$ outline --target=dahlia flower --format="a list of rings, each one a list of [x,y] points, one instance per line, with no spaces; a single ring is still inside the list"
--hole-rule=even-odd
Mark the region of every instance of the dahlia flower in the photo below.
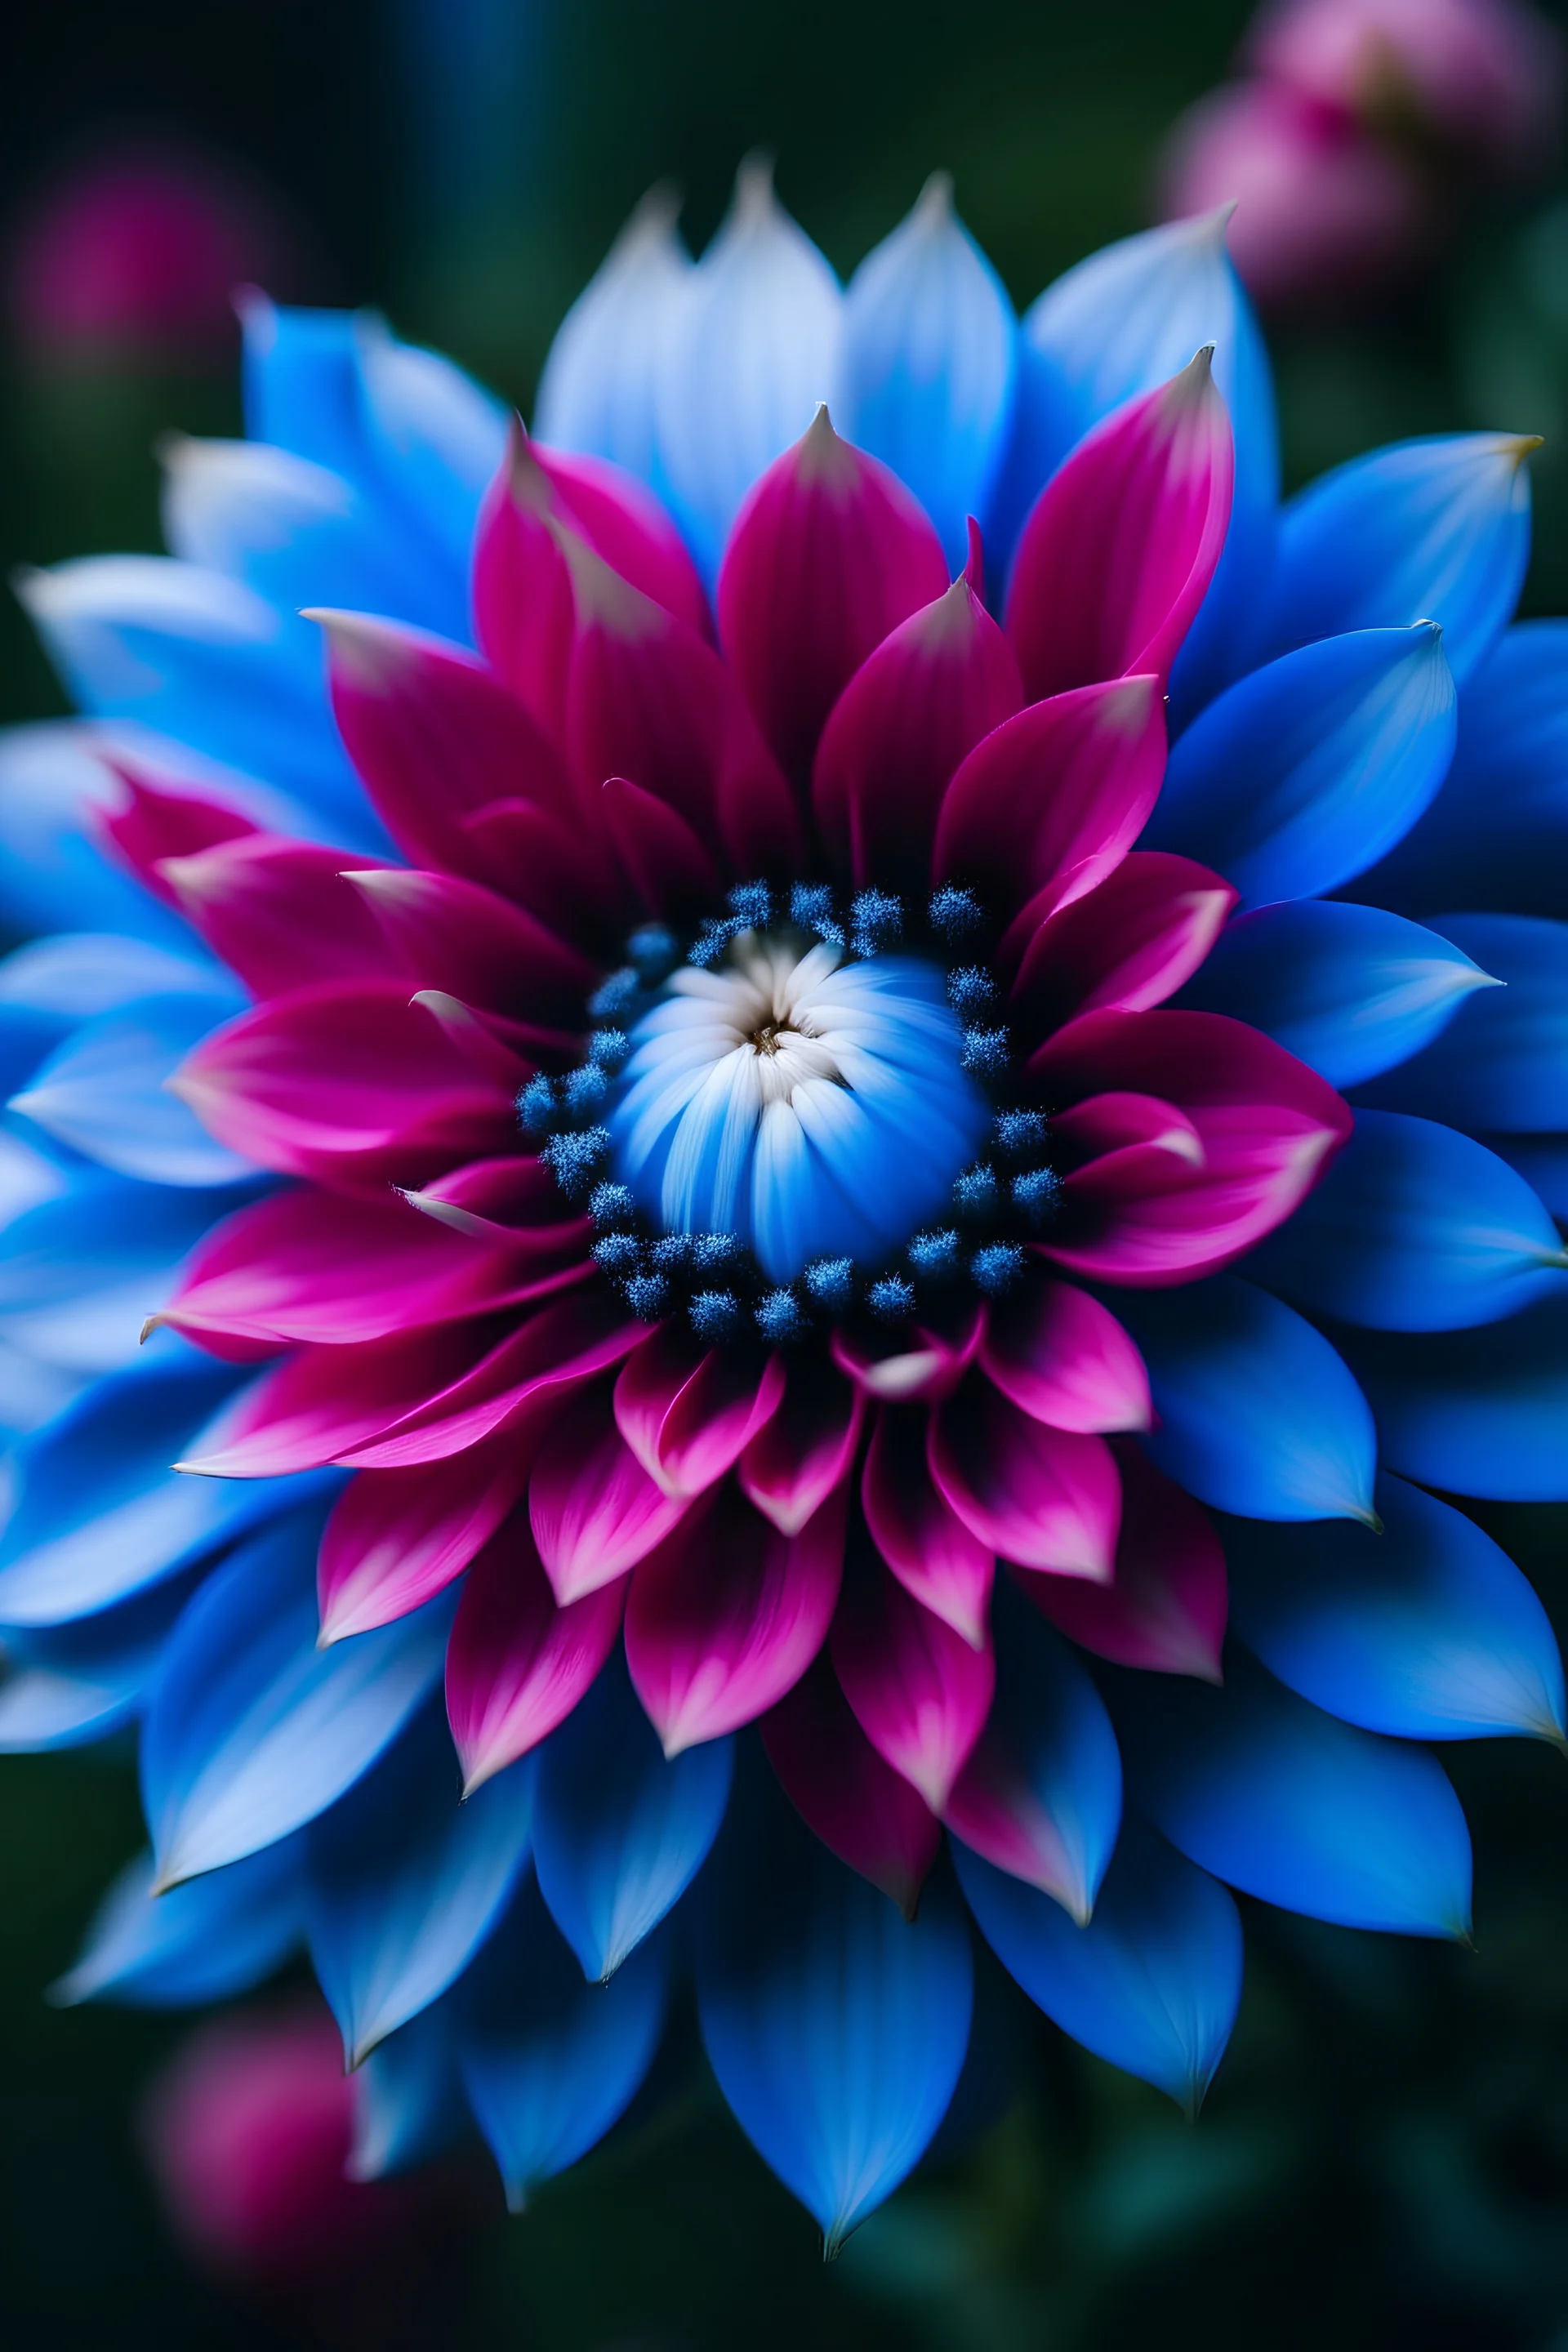
[[[965,2066],[976,1934],[1068,2034],[1194,2105],[1224,2052],[1242,1980],[1236,1889],[1331,1922],[1462,1938],[1471,1903],[1467,1828],[1430,1741],[1507,1731],[1563,1738],[1563,1673],[1537,1599],[1448,1494],[1562,1494],[1568,1338],[1558,1099],[1565,965],[1554,893],[1568,710],[1560,632],[1506,631],[1528,553],[1527,442],[1496,434],[1405,444],[1342,468],[1279,513],[1268,365],[1214,217],[1131,239],[1070,272],[1019,322],[939,182],[844,289],[752,168],[714,246],[694,268],[660,199],[643,209],[559,332],[531,438],[456,372],[361,318],[249,310],[249,441],[172,453],[168,559],[101,558],[32,580],[27,600],[99,739],[29,735],[0,823],[36,845],[6,883],[115,930],[135,877],[158,930],[131,948],[81,936],[24,948],[0,977],[23,1078],[11,1117],[56,1192],[0,1235],[8,1332],[24,1347],[150,1307],[148,1345],[19,1441],[0,1564],[0,1738],[37,1747],[135,1723],[151,1850],[113,1892],[63,1995],[183,2002],[257,1982],[302,1939],[359,2074],[363,2170],[395,2169],[478,2125],[515,2200],[591,2147],[637,2095],[687,1969],[711,2068],[745,2133],[837,2244],[920,2160]],[[1531,916],[1450,916],[1475,886],[1493,908],[1524,877]],[[89,866],[72,775],[110,860]]]

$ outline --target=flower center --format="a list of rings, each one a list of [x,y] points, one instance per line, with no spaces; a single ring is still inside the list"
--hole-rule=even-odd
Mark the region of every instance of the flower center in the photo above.
[[[676,969],[630,1033],[630,1052],[612,1094],[607,1117],[614,1171],[656,1228],[673,1235],[732,1234],[773,1282],[791,1283],[813,1260],[847,1256],[870,1268],[883,1263],[950,1200],[954,1179],[973,1158],[990,1122],[990,1104],[963,1066],[964,1033],[941,967],[919,956],[887,954],[849,961],[837,943],[810,943],[800,931],[746,929],[731,940],[721,961]]]

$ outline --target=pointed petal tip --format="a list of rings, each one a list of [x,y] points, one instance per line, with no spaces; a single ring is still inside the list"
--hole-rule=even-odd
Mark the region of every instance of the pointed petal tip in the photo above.
[[[750,150],[738,165],[732,199],[731,219],[735,226],[755,227],[767,220],[778,207],[774,185],[775,158],[771,149],[760,147]]]
[[[911,217],[926,227],[943,226],[953,218],[954,212],[954,182],[952,171],[939,167],[928,175],[913,207]]]

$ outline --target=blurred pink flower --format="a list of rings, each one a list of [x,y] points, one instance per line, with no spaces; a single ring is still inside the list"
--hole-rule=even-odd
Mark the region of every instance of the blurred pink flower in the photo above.
[[[272,283],[288,271],[288,236],[277,213],[265,198],[215,164],[167,152],[121,152],[79,164],[39,194],[13,240],[9,270],[10,310],[17,338],[29,355],[53,362],[227,362],[236,333],[232,298],[235,288],[253,280]]]
[[[1431,225],[1431,205],[1422,181],[1401,156],[1368,137],[1347,111],[1275,83],[1244,82],[1221,87],[1179,118],[1167,141],[1161,167],[1161,212],[1169,219],[1208,212],[1229,201],[1237,205],[1227,239],[1232,257],[1249,290],[1264,304],[1292,304],[1362,294],[1396,272],[1426,243]]]
[[[1556,142],[1563,98],[1563,43],[1556,27],[1521,0],[1275,0],[1260,11],[1244,46],[1244,62],[1251,71],[1343,108],[1369,122],[1427,131],[1500,173],[1526,173],[1550,153]]]

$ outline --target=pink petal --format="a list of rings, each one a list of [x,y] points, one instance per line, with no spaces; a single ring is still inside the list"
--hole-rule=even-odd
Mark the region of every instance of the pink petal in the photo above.
[[[994,1554],[960,1520],[932,1483],[926,1459],[927,1413],[912,1408],[886,1407],[878,1414],[862,1476],[862,1505],[868,1530],[883,1560],[915,1601],[940,1618],[976,1651],[986,1647]]]
[[[763,475],[742,509],[726,550],[717,592],[721,642],[767,739],[788,774],[805,779],[827,714],[848,679],[895,626],[948,589],[946,562],[936,533],[919,505],[891,471],[835,434],[825,404],[804,436]]]
[[[942,800],[933,848],[931,879],[973,884],[994,912],[1014,919],[1004,940],[1005,960],[1013,961],[1044,918],[1089,892],[1119,865],[1148,821],[1163,779],[1167,742],[1160,681],[1150,676],[1135,676],[1089,687],[1028,706],[981,740],[959,767]]]
[[[167,858],[194,856],[218,844],[247,835],[258,830],[253,820],[219,801],[183,786],[170,788],[167,778],[156,783],[140,767],[121,756],[108,761],[125,791],[125,803],[115,811],[100,811],[95,821],[115,853],[162,901],[174,906],[177,901],[172,886],[158,870]]]
[[[849,1581],[832,1625],[831,1658],[848,1704],[873,1748],[939,1814],[984,1726],[994,1695],[995,1665],[988,1636],[978,1651],[942,1619],[921,1606],[879,1562],[868,1563]]]
[[[965,1526],[988,1549],[1012,1562],[1107,1582],[1111,1576],[1121,1507],[1121,1485],[1112,1455],[1102,1438],[1055,1429],[1026,1414],[987,1383],[971,1383],[931,1419],[927,1457],[935,1486]]]
[[[1206,349],[1164,386],[1126,404],[1087,435],[1041,493],[1020,537],[1008,593],[1006,623],[1031,701],[1098,680],[1146,671],[1165,678],[1209,583],[1224,544],[1230,511],[1234,458],[1229,420],[1211,372],[1212,349]]]
[[[721,846],[733,867],[746,876],[791,868],[800,856],[800,824],[794,799],[728,668],[704,639],[626,583],[582,546],[568,547],[578,624],[567,710],[568,739],[581,790],[592,803],[607,777],[624,777],[678,810],[704,842]]]
[[[984,1333],[986,1309],[979,1303],[946,1334],[921,1326],[890,1331],[836,1328],[829,1341],[833,1360],[867,1396],[891,1402],[919,1400],[933,1402],[953,1391],[978,1351]]]
[[[446,1684],[448,1719],[464,1774],[466,1795],[537,1745],[572,1712],[605,1664],[619,1630],[626,1592],[625,1580],[609,1583],[565,1607],[558,1606],[536,1552],[525,1514],[517,1511],[490,1540],[469,1570],[448,1642]]]
[[[604,950],[603,961],[609,963],[620,950],[632,908],[605,842],[584,824],[581,809],[567,819],[517,796],[499,798],[458,819],[461,846],[450,862],[531,912],[563,935]]]
[[[1019,1570],[1016,1580],[1047,1618],[1079,1645],[1120,1664],[1218,1682],[1227,1610],[1226,1574],[1222,1547],[1207,1515],[1193,1498],[1151,1465],[1134,1444],[1116,1448],[1123,1479],[1124,1512],[1112,1584],[1103,1587]]]
[[[1087,1926],[1093,1908],[1081,1838],[1074,1822],[1058,1819],[1029,1775],[1006,1722],[1005,1703],[996,1707],[951,1791],[942,1817],[950,1831],[998,1868],[1040,1890],[1062,1906],[1079,1926]]]
[[[1204,1147],[1198,1128],[1185,1112],[1157,1096],[1123,1091],[1098,1094],[1052,1116],[1050,1132],[1054,1144],[1078,1160],[1100,1160],[1113,1155],[1163,1152],[1199,1170],[1204,1164]]]
[[[610,777],[601,788],[601,807],[605,831],[616,858],[642,908],[661,915],[679,915],[717,905],[721,895],[721,879],[708,851],[692,824],[670,804],[623,778]]]
[[[677,526],[655,496],[633,475],[605,459],[532,443],[526,446],[549,483],[556,514],[615,572],[700,636],[712,634],[708,602],[698,572]]]
[[[410,1004],[404,982],[320,984],[270,1002],[225,1024],[201,1042],[171,1082],[214,1135],[243,1155],[280,1172],[362,1186],[384,1181],[416,1183],[462,1159],[499,1150],[516,1137],[512,1095],[504,1084],[482,1076],[426,1013]]]
[[[685,1524],[636,1570],[626,1611],[626,1653],[632,1681],[668,1756],[738,1728],[774,1706],[803,1675],[822,1646],[838,1596],[847,1516],[843,1488],[832,1496],[796,1536],[788,1538],[754,1511],[736,1487],[726,1484],[698,1503]]]
[[[1238,895],[1222,877],[1187,859],[1164,853],[1134,851],[1093,890],[1051,916],[1036,929],[1024,952],[1011,992],[1010,1015],[1025,1037],[1043,1037],[1080,1013],[1100,1009],[1144,1010],[1161,1003],[1178,990],[1208,956]]]
[[[531,1250],[554,1247],[553,1230],[566,1223],[585,1238],[591,1229],[588,1220],[570,1216],[553,1175],[537,1158],[512,1153],[466,1163],[442,1175],[422,1189],[405,1192],[403,1197],[421,1212],[478,1240],[507,1243]]]
[[[860,1728],[825,1653],[760,1724],[762,1739],[781,1784],[807,1825],[837,1857],[884,1891],[910,1920],[915,1916],[921,1889],[941,1846],[941,1824],[913,1787],[885,1762]]]
[[[258,998],[284,993],[316,982],[400,975],[400,968],[381,929],[342,875],[345,866],[358,861],[343,851],[254,831],[186,855],[163,858],[156,872],[202,938]]]
[[[516,1504],[528,1476],[528,1453],[505,1438],[435,1465],[358,1474],[334,1507],[323,1532],[317,1566],[322,1645],[385,1623],[412,1612],[442,1590],[469,1563]]]
[[[996,1388],[1027,1415],[1056,1428],[1088,1435],[1151,1427],[1152,1412],[1147,1373],[1133,1341],[1108,1308],[1083,1290],[1065,1282],[1032,1277],[1015,1297],[994,1305],[979,1363]]]
[[[758,1360],[730,1348],[706,1349],[674,1319],[654,1328],[629,1357],[615,1389],[615,1414],[622,1434],[650,1476],[668,1494],[695,1496],[723,1475],[776,1412],[785,1390],[785,1368],[778,1353]]]
[[[756,1508],[785,1536],[795,1536],[847,1477],[858,1448],[866,1411],[865,1395],[827,1366],[819,1364],[792,1372],[779,1410],[750,1441],[739,1460],[739,1485]]]
[[[155,1319],[189,1331],[341,1344],[367,1340],[525,1300],[585,1257],[587,1223],[576,1220],[510,1234],[500,1227],[487,1243],[419,1213],[397,1196],[360,1200],[313,1189],[277,1193],[237,1212],[207,1233],[187,1260],[172,1304]]]
[[[564,1606],[622,1575],[658,1545],[682,1519],[689,1507],[688,1498],[670,1495],[651,1478],[617,1430],[606,1396],[597,1388],[576,1401],[552,1427],[530,1480],[530,1520],[543,1565],[558,1601]]]
[[[829,715],[814,761],[812,800],[828,848],[858,883],[921,882],[940,807],[955,772],[981,740],[1019,709],[1023,697],[1013,653],[966,575],[894,629],[854,674]]]
[[[472,1006],[528,1020],[581,1027],[584,997],[599,977],[594,963],[539,920],[478,883],[446,873],[379,868],[353,870],[347,877],[385,932],[413,988],[450,992]]]

